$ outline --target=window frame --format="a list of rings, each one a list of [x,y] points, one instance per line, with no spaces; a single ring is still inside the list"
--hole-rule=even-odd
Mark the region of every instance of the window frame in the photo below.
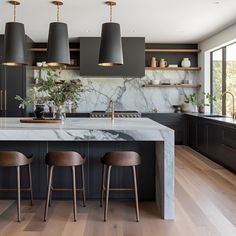
[[[219,50],[222,50],[222,91],[221,91],[222,93],[226,91],[227,85],[226,80],[227,82],[227,47],[232,45],[235,44],[236,44],[236,41],[225,46],[218,48],[213,51],[210,52],[210,94],[213,95],[213,53]],[[226,98],[225,95],[222,99],[222,115],[226,115]],[[210,108],[211,114],[213,111],[213,104],[211,104]]]

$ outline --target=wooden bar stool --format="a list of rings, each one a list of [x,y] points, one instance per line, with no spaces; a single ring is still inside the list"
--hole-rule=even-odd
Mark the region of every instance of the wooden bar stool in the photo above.
[[[18,222],[22,221],[21,220],[20,202],[21,196],[20,192],[23,191],[28,191],[30,192],[31,204],[32,206],[33,202],[32,182],[31,168],[32,158],[32,156],[28,158],[23,154],[19,152],[11,151],[3,151],[5,152],[0,152],[0,167],[16,167],[16,172],[17,188],[15,189],[0,189],[0,191],[16,191],[17,193],[17,210]],[[23,166],[28,166],[29,186],[29,188],[21,188],[20,171],[20,167]]]
[[[139,221],[139,216],[138,195],[137,185],[136,170],[136,166],[141,164],[141,158],[138,153],[130,151],[122,151],[120,152],[112,152],[106,153],[104,157],[101,160],[101,161],[103,165],[102,177],[101,194],[101,198],[100,203],[101,207],[102,207],[104,199],[104,192],[106,192],[106,199],[104,213],[104,221],[108,220],[107,219],[108,204],[109,196],[109,191],[134,191],[135,195],[136,213],[136,219],[138,223]],[[110,188],[110,179],[111,169],[113,166],[122,167],[131,167],[132,169],[134,188]],[[106,180],[106,187],[105,184],[105,178]]]
[[[47,197],[45,206],[44,221],[47,221],[48,209],[52,195],[53,190],[54,191],[73,191],[73,205],[74,217],[74,221],[77,221],[77,210],[76,195],[76,191],[82,191],[83,195],[83,204],[85,208],[85,194],[84,173],[84,164],[87,158],[83,158],[79,153],[71,151],[61,151],[59,152],[50,152],[46,155],[46,159],[45,161],[46,163],[49,167],[49,175],[48,184]],[[60,167],[71,167],[72,173],[72,189],[53,188],[52,184],[53,170],[55,166]],[[75,167],[77,166],[81,166],[81,171],[82,187],[80,188],[76,188],[76,180]]]

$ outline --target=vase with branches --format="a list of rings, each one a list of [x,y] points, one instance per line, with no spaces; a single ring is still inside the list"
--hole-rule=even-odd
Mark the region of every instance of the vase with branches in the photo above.
[[[67,101],[74,105],[77,105],[80,97],[80,93],[82,92],[82,85],[80,80],[79,79],[75,80],[68,80],[68,81],[61,79],[60,72],[51,69],[47,69],[46,74],[46,75],[43,79],[42,77],[36,78],[37,84],[37,90],[38,94],[43,94],[44,96],[45,102],[48,106],[53,104],[54,108],[54,118],[57,119],[63,119],[64,117],[62,110],[63,112],[63,107]],[[16,95],[16,99],[21,102],[20,106],[22,109],[26,105],[30,104],[35,103],[35,99],[31,97],[28,97],[24,99]]]

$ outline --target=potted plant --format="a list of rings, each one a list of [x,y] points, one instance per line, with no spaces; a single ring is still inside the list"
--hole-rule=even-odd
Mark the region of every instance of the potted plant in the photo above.
[[[44,93],[39,92],[37,87],[33,87],[32,89],[29,89],[28,94],[29,92],[29,97],[23,98],[21,96],[17,95],[16,94],[15,99],[19,101],[20,102],[19,107],[20,108],[24,109],[27,105],[34,105],[35,107],[34,113],[36,118],[39,119],[43,119],[44,117],[45,109],[44,111],[45,104],[47,100],[47,95],[46,97]]]
[[[216,101],[216,97],[210,94],[211,93],[205,93],[204,91],[203,96],[203,100],[202,98],[198,104],[198,112],[200,113],[204,113],[205,111],[205,106],[210,106],[212,104]],[[204,102],[207,100],[207,103]]]
[[[47,93],[48,103],[50,103],[54,105],[54,118],[57,119],[62,119],[64,118],[63,113],[63,109],[66,102],[71,102],[69,103],[78,105],[79,96],[80,98],[80,93],[82,90],[82,85],[80,79],[67,81],[61,79],[59,74],[56,72],[52,70],[48,70],[46,78],[40,78],[36,79],[38,80],[39,91]]]
[[[194,94],[186,95],[185,96],[185,104],[183,104],[182,109],[183,111],[190,112],[197,112],[197,97],[196,93],[192,93]]]
[[[16,96],[16,99],[21,102],[20,108],[24,108],[26,105],[38,103],[37,99],[45,99],[44,104],[46,104],[50,107],[54,106],[54,110],[53,119],[64,119],[63,110],[65,103],[69,102],[74,105],[75,104],[77,105],[79,100],[80,94],[82,90],[82,85],[79,79],[75,80],[65,81],[60,78],[60,72],[54,71],[56,70],[47,69],[47,73],[45,78],[40,77],[36,79],[37,83],[37,96],[31,96],[27,98],[23,99],[19,96]]]

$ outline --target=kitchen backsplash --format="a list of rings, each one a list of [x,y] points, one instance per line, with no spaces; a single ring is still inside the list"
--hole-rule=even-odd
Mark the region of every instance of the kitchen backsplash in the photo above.
[[[152,112],[157,110],[159,112],[173,112],[172,105],[182,104],[184,101],[184,95],[193,93],[195,89],[189,88],[164,88],[152,87],[144,88],[143,85],[148,84],[155,80],[158,81],[164,81],[172,83],[179,83],[183,80],[188,80],[194,84],[197,84],[198,76],[199,72],[183,71],[165,71],[147,70],[143,78],[113,78],[91,77],[81,77],[78,70],[63,70],[61,73],[61,78],[66,80],[73,79],[80,79],[83,85],[83,90],[77,110],[77,112],[90,112],[94,110],[107,110],[109,105],[110,100],[116,101],[116,110],[136,110],[140,112]],[[35,79],[39,74],[39,70],[34,71]],[[46,76],[46,71],[42,70],[41,76]]]

